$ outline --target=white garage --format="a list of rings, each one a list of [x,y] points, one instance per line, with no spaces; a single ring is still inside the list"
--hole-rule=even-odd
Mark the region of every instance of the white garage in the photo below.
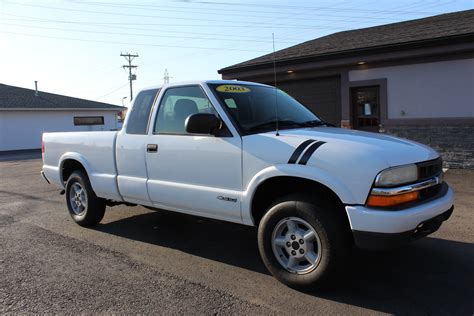
[[[125,108],[109,104],[43,92],[38,92],[34,90],[0,84],[0,151],[35,149],[41,148],[41,137],[43,132],[84,131],[99,131],[116,130],[120,128],[117,116]]]

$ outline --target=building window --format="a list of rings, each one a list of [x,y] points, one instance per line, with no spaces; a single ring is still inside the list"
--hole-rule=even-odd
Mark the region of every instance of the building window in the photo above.
[[[102,116],[83,116],[79,117],[74,117],[74,124],[75,126],[92,125],[104,125],[104,117]]]

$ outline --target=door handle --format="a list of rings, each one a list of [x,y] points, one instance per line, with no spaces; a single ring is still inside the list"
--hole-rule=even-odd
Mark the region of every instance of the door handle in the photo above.
[[[152,153],[157,153],[158,149],[158,145],[156,144],[147,144],[147,152]]]

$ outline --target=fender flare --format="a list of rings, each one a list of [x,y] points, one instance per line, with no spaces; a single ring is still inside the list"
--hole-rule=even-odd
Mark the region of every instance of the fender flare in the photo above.
[[[82,164],[90,180],[90,176],[92,173],[92,168],[90,164],[85,158],[85,157],[78,153],[74,152],[66,152],[60,157],[59,162],[59,167],[60,177],[61,183],[63,183],[68,179],[63,179],[62,172],[63,166],[66,160],[74,160]],[[93,186],[92,181],[91,184]]]
[[[283,176],[299,178],[310,180],[321,184],[327,187],[335,193],[344,204],[351,204],[355,202],[355,197],[349,189],[344,183],[330,175],[329,173],[321,169],[312,166],[289,164],[269,166],[257,173],[249,182],[246,189],[243,193],[242,198],[242,203],[241,214],[243,223],[249,225],[254,225],[251,207],[255,192],[262,183],[272,178]]]

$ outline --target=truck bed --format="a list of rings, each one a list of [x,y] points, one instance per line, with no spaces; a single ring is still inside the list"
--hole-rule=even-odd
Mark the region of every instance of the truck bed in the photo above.
[[[60,186],[64,187],[64,182],[68,179],[62,179],[62,165],[68,159],[74,159],[82,163],[86,170],[93,188],[97,196],[104,198],[120,201],[122,200],[118,190],[117,181],[117,172],[115,154],[115,148],[117,132],[111,131],[100,131],[96,132],[75,132],[43,133],[43,140],[44,147],[43,160],[44,165],[43,170],[47,178],[54,183]]]

